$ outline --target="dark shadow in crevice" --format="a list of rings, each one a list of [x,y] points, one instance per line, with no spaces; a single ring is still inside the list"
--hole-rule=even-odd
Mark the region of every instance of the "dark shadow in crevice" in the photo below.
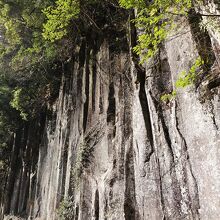
[[[149,161],[151,156],[152,155],[154,151],[153,146],[153,139],[152,126],[150,116],[150,112],[147,97],[145,89],[145,85],[146,79],[145,70],[139,63],[139,59],[140,59],[138,55],[132,51],[131,50],[132,59],[135,66],[135,68],[137,72],[137,79],[136,83],[139,84],[140,84],[139,97],[142,110],[144,119],[145,125],[147,132],[147,136],[149,140],[151,147],[150,145],[151,148],[145,160],[145,162]],[[137,31],[135,25],[131,21],[130,26],[130,44],[132,48],[137,45]],[[130,14],[130,18],[131,20],[135,18],[134,12],[131,12]]]
[[[79,218],[79,209],[78,204],[75,209],[75,216],[74,220],[78,220]]]
[[[197,49],[200,57],[204,60],[204,65],[202,66],[203,70],[203,74],[200,75],[199,78],[196,83],[196,88],[199,85],[206,75],[208,75],[216,59],[215,54],[213,50],[211,39],[207,30],[201,30],[200,25],[199,25],[202,21],[202,16],[193,9],[191,9],[189,13],[189,14],[188,18],[191,30],[192,35],[194,40],[196,44]]]
[[[94,207],[95,211],[95,220],[99,220],[99,194],[98,190],[96,190],[95,197]]]
[[[110,122],[114,125],[115,123],[115,119],[116,109],[115,96],[114,98],[115,94],[114,85],[112,82],[109,86],[109,88],[108,103],[109,103],[107,113],[107,123],[111,123]]]
[[[153,140],[152,125],[150,117],[150,113],[149,106],[145,89],[145,72],[142,72],[138,71],[137,78],[137,80],[140,84],[139,97],[141,106],[144,119],[145,125],[147,132],[147,136],[151,146],[150,146],[151,148],[146,157],[145,162],[149,161],[151,156],[152,155],[154,151],[153,146]]]
[[[217,79],[210,81],[207,87],[208,87],[209,90],[211,90],[215,88],[220,86],[220,78],[217,78]]]

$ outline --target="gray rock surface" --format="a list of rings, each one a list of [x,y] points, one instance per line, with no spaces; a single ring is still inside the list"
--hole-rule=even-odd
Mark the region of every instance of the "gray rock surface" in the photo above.
[[[218,78],[214,78],[212,82],[206,78],[199,85],[177,90],[177,96],[172,100],[165,103],[160,100],[162,94],[171,92],[180,72],[189,70],[200,51],[198,44],[195,40],[189,25],[186,21],[180,29],[165,42],[156,58],[152,60],[143,68],[138,65],[130,51],[125,49],[115,50],[111,48],[110,43],[105,39],[98,48],[93,45],[87,45],[82,41],[78,53],[68,65],[68,74],[64,73],[58,98],[53,107],[53,117],[42,122],[45,126],[36,129],[44,133],[40,144],[31,142],[37,137],[32,126],[19,135],[28,137],[23,152],[27,152],[35,146],[39,146],[39,152],[29,152],[39,162],[31,161],[25,171],[25,165],[13,173],[15,185],[10,190],[11,195],[7,205],[11,214],[17,215],[26,212],[22,219],[54,220],[60,218],[57,213],[61,201],[66,198],[71,197],[73,201],[72,210],[74,220],[198,220],[219,220],[220,213],[220,99],[218,86],[206,87],[206,85],[214,85]],[[219,40],[210,30],[211,44],[219,45]],[[219,76],[219,70],[216,63],[211,67],[210,72],[215,68]],[[131,47],[125,38],[122,43]],[[210,95],[204,95],[208,87]]]

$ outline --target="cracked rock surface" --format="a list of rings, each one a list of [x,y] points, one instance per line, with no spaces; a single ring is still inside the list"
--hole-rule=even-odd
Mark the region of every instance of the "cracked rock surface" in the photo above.
[[[82,40],[78,53],[68,65],[68,74],[63,75],[59,96],[53,107],[52,118],[44,117],[17,132],[14,145],[14,156],[18,147],[21,153],[13,158],[14,161],[21,161],[18,166],[12,164],[11,185],[9,184],[10,193],[8,194],[6,206],[8,214],[4,219],[19,219],[12,216],[19,216],[23,219],[51,220],[58,219],[57,210],[61,201],[65,198],[71,197],[73,201],[73,220],[219,220],[220,214],[220,87],[216,86],[211,88],[212,96],[201,102],[203,84],[197,88],[193,86],[178,90],[175,99],[165,103],[160,100],[161,95],[172,91],[179,73],[184,70],[188,70],[200,52],[198,44],[195,40],[189,24],[184,24],[184,33],[180,32],[177,37],[172,37],[165,42],[156,58],[152,60],[142,68],[139,67],[130,50],[131,45],[127,39],[122,42],[126,47],[118,51],[113,49],[107,39],[100,41],[99,45]],[[210,31],[211,43],[216,45],[220,43]],[[26,154],[30,155],[31,161],[24,163]],[[41,137],[36,141],[37,136]]]

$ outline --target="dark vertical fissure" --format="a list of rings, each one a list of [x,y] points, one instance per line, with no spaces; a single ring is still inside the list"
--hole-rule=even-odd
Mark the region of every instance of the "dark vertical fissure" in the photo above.
[[[213,50],[212,43],[209,35],[207,31],[208,30],[201,30],[200,25],[199,25],[202,21],[202,16],[199,14],[193,9],[191,9],[189,13],[189,22],[191,30],[192,35],[196,44],[198,52],[200,56],[204,61],[203,70],[204,71],[197,83],[197,84],[208,74],[216,59],[215,54]]]
[[[131,54],[134,65],[137,72],[137,83],[141,84],[140,85],[139,97],[142,110],[144,119],[145,125],[147,132],[147,136],[151,146],[149,147],[151,148],[150,151],[149,151],[145,162],[149,161],[150,158],[154,151],[153,144],[153,140],[152,125],[150,117],[150,112],[147,97],[145,89],[145,84],[146,80],[145,69],[139,64],[139,60],[140,60],[139,56],[131,50]],[[135,26],[133,22],[130,22],[130,47],[133,48],[136,44],[137,46],[137,31]],[[131,12],[130,14],[130,18],[131,20],[135,18],[134,12]]]
[[[100,92],[99,105],[99,113],[102,114],[104,109],[103,108],[103,96],[102,98],[103,90],[103,86],[104,85],[100,84]]]
[[[140,84],[140,88],[139,95],[140,102],[143,114],[145,125],[147,132],[147,136],[151,146],[149,147],[151,147],[150,151],[149,151],[145,162],[149,161],[150,157],[154,151],[153,144],[153,140],[152,125],[150,117],[150,112],[147,98],[145,88],[145,73],[143,72],[139,72],[138,70],[137,80]]]
[[[74,220],[78,220],[79,216],[79,209],[78,204],[75,209],[75,216]]]
[[[95,212],[95,220],[99,220],[99,194],[98,190],[96,190],[95,197],[95,202],[94,206]]]
[[[110,123],[110,121],[113,125],[115,124],[115,120],[116,108],[115,99],[114,95],[115,95],[114,85],[112,82],[109,87],[108,104],[109,102],[107,113],[107,122]]]
[[[201,28],[199,24],[202,22],[202,16],[199,14],[193,9],[191,9],[191,10],[189,13],[189,22],[191,30],[192,35],[196,43],[199,54],[204,61],[205,61],[209,68],[213,65],[215,59],[215,55],[213,50],[211,40],[207,30],[201,30]]]

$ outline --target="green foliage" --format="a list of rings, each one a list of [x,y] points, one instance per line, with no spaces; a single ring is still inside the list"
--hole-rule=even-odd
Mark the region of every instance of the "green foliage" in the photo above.
[[[143,0],[137,1],[139,0],[124,1],[126,0],[119,0],[120,4],[127,9],[132,8],[137,10],[137,16],[133,21],[136,25],[141,31],[141,33],[138,38],[138,45],[134,47],[134,51],[139,55],[142,55],[142,62],[143,62],[154,56],[157,52],[161,43],[165,40],[170,32],[174,27],[175,21],[179,15],[185,16],[191,8],[192,4],[191,0],[156,0],[151,3],[145,4]]]
[[[8,117],[6,112],[14,112],[18,119],[28,120],[33,118],[36,112],[36,108],[40,108],[46,95],[45,89],[48,84],[49,77],[48,68],[51,72],[51,65],[58,56],[58,46],[45,40],[42,35],[43,24],[46,20],[46,18],[42,11],[46,6],[46,8],[53,3],[53,0],[41,0],[34,2],[30,0],[18,0],[12,1],[4,0],[0,0],[0,32],[1,36],[0,41],[0,82],[3,78],[7,78],[2,86],[0,90],[4,88],[4,93],[8,95],[5,100],[6,95],[0,95],[0,103],[3,102],[1,109],[6,108],[2,114]]]
[[[176,94],[177,94],[175,90],[171,92],[172,93],[162,95],[160,99],[161,99],[161,101],[165,102],[169,102],[173,100],[176,96]]]
[[[9,142],[11,137],[12,133],[14,130],[11,123],[10,124],[9,119],[6,114],[3,114],[2,110],[0,113],[0,152],[6,150],[8,142]],[[0,159],[1,157],[1,152],[0,154]]]
[[[12,18],[10,15],[11,9],[9,5],[10,4],[6,4],[1,1],[0,2],[0,25],[1,29],[4,28],[4,35],[5,41],[4,43],[13,45],[13,46],[17,45],[21,43],[21,39],[19,33],[18,34],[19,24],[16,19]]]
[[[146,5],[144,0],[119,0],[119,2],[120,6],[126,8],[126,9],[141,8],[145,7]]]
[[[46,18],[42,12],[43,8],[51,4],[51,0],[41,1],[34,2],[30,0],[17,0],[16,2],[0,0],[0,30],[2,37],[0,41],[0,68],[7,69],[9,73],[13,71],[18,72],[23,72],[24,69],[29,69],[33,67],[33,65],[37,65],[51,62],[55,58],[57,54],[55,45],[51,44],[51,43],[44,40],[42,33],[43,24]]]
[[[43,26],[44,30],[43,31],[43,37],[47,40],[54,42],[55,40],[59,40],[63,38],[67,33],[67,28],[70,24],[71,20],[78,17],[80,10],[79,0],[58,0],[54,3],[57,5],[53,6],[50,6],[43,10],[43,13],[46,15],[47,19],[46,23]]]
[[[46,100],[51,96],[57,92],[60,76],[52,74],[61,74],[60,66],[58,58],[62,57],[61,50],[64,44],[56,44],[49,41],[44,38],[43,33],[44,27],[56,18],[58,22],[66,21],[62,29],[66,29],[66,23],[70,21],[70,17],[72,18],[75,11],[72,7],[78,5],[70,1],[56,1],[54,6],[54,0],[41,0],[37,1],[27,0],[0,0],[0,107],[0,146],[6,146],[8,141],[9,133],[13,132],[18,124],[28,120],[32,120],[45,105]],[[64,56],[64,61],[67,56]],[[63,17],[61,20],[59,16]],[[56,86],[56,92],[54,90]]]
[[[190,85],[194,84],[194,83],[197,78],[197,76],[203,72],[201,67],[204,65],[204,62],[200,56],[195,60],[195,61],[193,65],[191,67],[188,73],[185,71],[181,72],[179,75],[178,79],[175,84],[176,88],[184,88]]]
[[[182,88],[184,88],[193,84],[194,84],[199,75],[203,72],[203,70],[202,68],[204,64],[204,62],[200,56],[195,60],[195,61],[191,67],[188,72],[184,71],[182,71],[179,75],[177,80],[175,83],[176,90],[177,89]],[[175,90],[174,89],[171,93],[162,95],[160,98],[160,100],[166,103],[171,101],[176,97],[177,93],[177,91]]]
[[[74,202],[73,202],[71,197],[68,197],[64,199],[60,202],[59,208],[57,210],[58,219],[61,220],[72,220],[74,217]]]
[[[12,107],[19,111],[20,113],[21,118],[26,121],[28,120],[28,117],[27,108],[31,106],[30,105],[31,101],[29,96],[25,93],[24,92],[22,89],[23,88],[16,88],[13,92],[13,98],[10,103]]]

